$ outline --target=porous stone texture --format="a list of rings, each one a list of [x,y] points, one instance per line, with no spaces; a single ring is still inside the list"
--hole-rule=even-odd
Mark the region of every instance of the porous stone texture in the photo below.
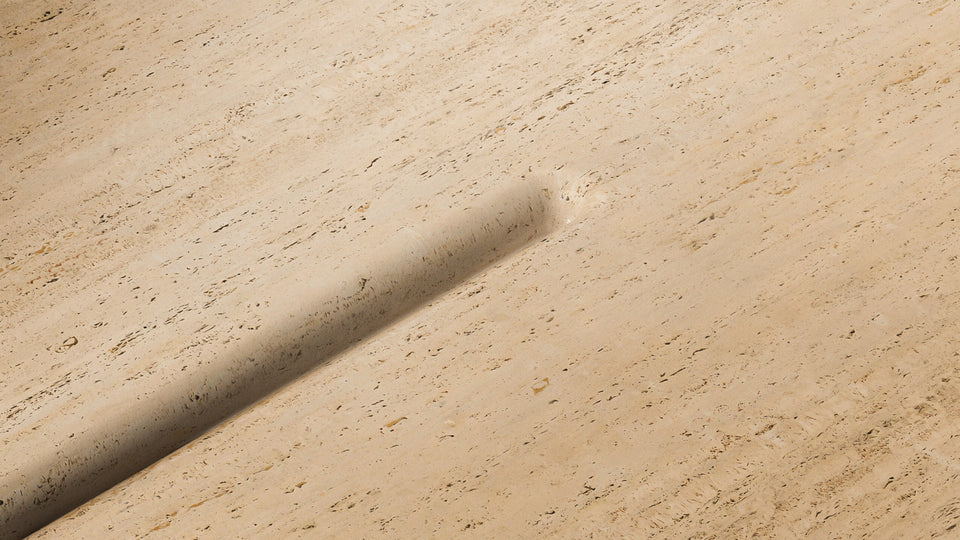
[[[78,537],[567,537],[925,536],[950,533],[959,522],[960,394],[960,69],[959,4],[950,0],[601,2],[160,2],[0,2],[0,528],[5,536]],[[338,348],[313,340],[342,296],[391,292],[406,296],[400,311],[386,301],[352,313]],[[230,382],[253,374],[264,384],[237,399]],[[401,276],[402,288],[376,287],[381,276]]]

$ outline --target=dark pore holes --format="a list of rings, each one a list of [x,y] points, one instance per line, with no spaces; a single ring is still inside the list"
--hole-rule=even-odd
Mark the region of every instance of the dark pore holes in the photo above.
[[[340,267],[333,276],[322,276],[332,287],[315,299],[310,315],[294,321],[269,343],[253,342],[238,356],[218,358],[184,374],[184,379],[167,382],[158,388],[145,377],[140,396],[107,394],[98,399],[112,405],[100,408],[101,414],[96,419],[75,419],[86,431],[19,458],[8,464],[9,474],[0,478],[0,536],[12,538],[29,534],[133,474],[155,462],[221,422],[327,361],[500,259],[547,235],[569,216],[561,215],[566,203],[558,188],[549,181],[523,179],[472,199],[421,224],[404,227],[389,238],[370,246],[360,258]]]

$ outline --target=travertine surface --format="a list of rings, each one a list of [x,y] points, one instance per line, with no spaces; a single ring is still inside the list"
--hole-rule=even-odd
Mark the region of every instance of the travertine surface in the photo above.
[[[911,536],[949,534],[960,521],[960,442],[955,429],[960,413],[960,101],[960,4],[946,0],[710,2],[297,2],[31,3],[0,0],[0,502],[0,528],[8,537],[27,533],[85,485],[105,490],[130,459],[203,428],[238,372],[280,381],[264,367],[282,351],[316,368],[40,531],[38,537],[449,537],[572,537]],[[482,243],[532,225],[538,232],[441,285],[423,288],[422,305],[368,328],[360,343],[331,357],[303,336],[322,331],[332,284],[360,271],[359,291],[382,278],[377,261],[421,237]],[[542,187],[551,225],[491,208],[537,208],[509,202]]]

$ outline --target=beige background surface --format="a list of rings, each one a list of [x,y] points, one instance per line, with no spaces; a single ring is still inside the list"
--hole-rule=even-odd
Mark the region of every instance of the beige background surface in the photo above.
[[[696,536],[914,536],[949,533],[960,521],[960,445],[955,428],[960,407],[958,236],[960,5],[947,1],[550,3],[544,2],[306,2],[31,3],[0,2],[0,497],[0,527],[13,537],[28,531],[10,516],[42,514],[123,446],[148,451],[164,418],[201,417],[217,404],[177,393],[224,366],[258,361],[314,330],[331,282],[370,262],[403,230],[465,239],[444,217],[497,206],[516,184],[541,186],[560,220],[521,250],[506,254],[333,359],[307,347],[316,369],[41,531],[38,537],[363,537]]]

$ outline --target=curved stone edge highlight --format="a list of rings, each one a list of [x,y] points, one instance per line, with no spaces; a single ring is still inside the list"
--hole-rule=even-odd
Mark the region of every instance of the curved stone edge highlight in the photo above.
[[[542,177],[524,179],[476,198],[464,207],[451,209],[430,222],[404,227],[369,251],[363,260],[346,261],[331,275],[323,275],[316,306],[308,316],[285,326],[278,326],[268,344],[249,343],[240,355],[225,356],[196,368],[187,378],[156,387],[147,384],[137,394],[105,395],[96,409],[75,413],[77,424],[96,422],[88,431],[66,440],[57,441],[28,455],[8,455],[0,479],[0,538],[15,538],[30,534],[135,473],[149,466],[208,430],[318,366],[502,258],[549,234],[571,218],[563,212],[569,199],[554,178]]]

